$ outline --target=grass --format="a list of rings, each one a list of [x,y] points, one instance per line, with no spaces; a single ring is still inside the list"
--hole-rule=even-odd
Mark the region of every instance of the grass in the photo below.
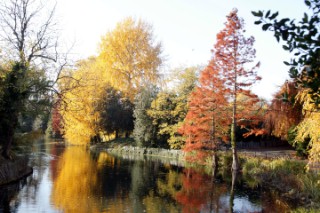
[[[306,170],[306,164],[304,161],[283,159],[266,160],[261,158],[246,158],[242,168],[243,174],[249,181],[249,186],[253,179],[260,185],[270,188],[276,189],[282,197],[286,198],[286,199],[298,202],[304,205],[308,205],[310,209],[311,208],[319,209],[313,212],[319,212],[320,204],[320,174],[308,173]],[[295,212],[310,212],[301,208],[294,211]]]

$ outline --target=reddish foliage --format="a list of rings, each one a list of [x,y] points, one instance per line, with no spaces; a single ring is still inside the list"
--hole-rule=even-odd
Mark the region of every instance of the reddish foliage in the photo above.
[[[62,117],[59,111],[60,103],[60,101],[57,101],[55,105],[53,106],[52,113],[52,124],[51,122],[52,128],[52,132],[53,136],[55,136],[60,137],[62,134],[62,130],[63,126]]]
[[[238,17],[236,9],[233,9],[227,17],[227,22],[225,23],[225,27],[217,36],[217,42],[215,46],[214,53],[216,61],[219,67],[222,71],[222,76],[225,81],[227,96],[231,102],[232,108],[232,121],[233,127],[231,130],[231,143],[234,148],[236,140],[235,135],[236,126],[241,126],[245,127],[249,130],[253,128],[257,128],[257,126],[261,121],[261,116],[257,112],[259,108],[257,104],[259,101],[258,97],[250,91],[250,88],[253,84],[261,79],[261,77],[257,75],[257,70],[261,63],[254,63],[255,59],[255,54],[256,52],[253,46],[255,40],[253,36],[248,38],[244,37],[244,24],[242,19]]]
[[[189,106],[184,125],[179,130],[186,138],[186,142],[184,150],[187,151],[210,149],[216,149],[218,144],[223,140],[227,139],[227,132],[230,121],[228,113],[228,103],[224,95],[225,91],[222,80],[219,77],[219,69],[216,67],[214,59],[210,63],[201,73],[200,78],[200,84],[191,95],[189,101]],[[199,151],[196,158],[201,158],[205,156],[205,154]]]
[[[184,205],[182,205],[183,207],[182,212],[188,213],[199,212],[200,212],[201,208],[208,202],[208,198],[210,198],[209,194],[211,189],[208,186],[209,180],[210,182],[210,177],[197,172],[192,169],[185,169],[184,172],[182,179],[182,188],[176,195],[176,200],[180,203]]]
[[[285,83],[275,95],[271,102],[269,109],[265,116],[265,127],[268,135],[274,136],[279,138],[283,140],[287,140],[287,134],[290,127],[297,125],[301,121],[302,117],[302,107],[300,103],[295,101],[295,98],[298,93],[298,89],[296,88],[294,83],[286,81]]]
[[[248,88],[261,79],[257,74],[258,62],[252,68],[248,68],[255,58],[255,50],[253,47],[254,37],[245,38],[243,34],[243,21],[237,15],[237,10],[233,10],[227,17],[227,22],[224,29],[217,35],[217,41],[213,51],[213,57],[208,65],[202,72],[200,78],[200,84],[191,95],[189,102],[189,109],[183,127],[179,130],[186,138],[186,144],[184,149],[188,151],[210,149],[216,149],[219,142],[228,140],[227,134],[232,123],[234,127],[230,132],[235,145],[235,130],[237,125],[247,128],[251,134],[262,134],[263,130],[256,129],[262,120],[261,113],[258,113],[259,107],[257,103],[259,102],[257,95],[253,94]],[[202,156],[193,156],[196,158]]]

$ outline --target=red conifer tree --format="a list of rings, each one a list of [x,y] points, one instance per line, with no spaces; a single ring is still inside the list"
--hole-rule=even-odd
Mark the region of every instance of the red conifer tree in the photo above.
[[[192,151],[197,150],[197,155],[193,156],[197,159],[204,157],[204,152],[200,152],[203,150],[210,149],[215,151],[219,143],[226,139],[229,124],[228,123],[228,110],[228,102],[224,96],[225,92],[224,82],[219,77],[219,69],[217,69],[214,59],[212,59],[207,67],[200,73],[199,85],[191,95],[189,102],[189,107],[185,122],[180,131],[186,138],[186,143],[184,149],[186,151]],[[215,153],[214,151],[213,159],[213,163],[216,163]],[[188,160],[195,160],[191,158]]]
[[[259,66],[259,62],[253,66],[249,66],[254,62],[255,56],[255,50],[253,47],[254,39],[253,37],[245,38],[243,34],[244,32],[244,27],[243,20],[237,16],[237,9],[233,9],[227,17],[227,21],[223,30],[217,34],[217,41],[214,52],[216,62],[218,67],[222,70],[223,76],[227,90],[226,94],[231,102],[232,107],[231,138],[231,142],[233,157],[232,170],[236,171],[239,170],[239,166],[236,145],[236,127],[240,125],[242,121],[247,121],[252,118],[245,117],[246,112],[253,110],[251,106],[255,106],[258,101],[257,96],[251,93],[248,88],[253,85],[256,81],[262,79],[257,74],[256,70]],[[242,111],[238,110],[238,97],[239,93],[248,97],[250,101],[247,99],[245,103],[242,103]]]
[[[191,95],[189,102],[189,107],[184,126],[180,130],[186,138],[185,150],[188,151],[192,150],[215,149],[220,141],[227,138],[226,135],[231,125],[231,144],[233,152],[233,159],[232,170],[237,171],[239,167],[236,145],[236,136],[235,132],[237,126],[246,127],[249,131],[246,136],[258,133],[257,125],[261,119],[261,114],[257,112],[261,107],[257,104],[259,101],[258,97],[250,91],[249,87],[253,85],[256,81],[261,79],[256,73],[259,63],[249,68],[249,65],[254,62],[255,56],[255,51],[253,47],[254,37],[244,38],[243,21],[237,15],[237,10],[232,10],[227,17],[227,22],[224,29],[217,35],[217,41],[213,51],[213,57],[205,70],[201,73],[200,80],[200,84]],[[254,130],[249,129],[254,126]]]

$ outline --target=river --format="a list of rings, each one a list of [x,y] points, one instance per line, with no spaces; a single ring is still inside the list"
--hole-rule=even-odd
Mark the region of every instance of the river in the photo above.
[[[32,148],[24,152],[29,152],[30,164],[34,169],[33,174],[20,182],[0,187],[0,212],[30,213],[41,212],[47,213],[64,212],[75,212],[79,213],[86,212],[109,212],[113,213],[124,212],[136,213],[149,212],[153,213],[168,212],[257,212],[283,212],[289,209],[287,204],[263,191],[258,187],[252,189],[243,181],[237,181],[234,190],[231,190],[231,178],[226,175],[215,178],[201,170],[163,163],[159,160],[135,159],[114,157],[104,152],[98,153],[93,153],[82,147],[66,147],[60,143],[41,141],[33,144]]]

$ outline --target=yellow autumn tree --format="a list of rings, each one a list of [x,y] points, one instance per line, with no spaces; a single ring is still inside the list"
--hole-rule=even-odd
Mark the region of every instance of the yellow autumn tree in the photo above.
[[[98,135],[101,129],[99,125],[100,113],[96,110],[105,87],[107,79],[108,79],[105,72],[101,72],[97,66],[95,57],[82,61],[77,66],[78,69],[72,73],[70,78],[66,78],[65,82],[61,82],[62,87],[67,85],[69,89],[63,95],[61,103],[60,112],[63,118],[64,126],[64,136],[67,141],[72,144],[88,144],[93,137]]]
[[[69,143],[78,144],[87,144],[92,140],[102,133],[103,129],[100,121],[103,115],[98,111],[99,107],[102,103],[102,98],[107,86],[110,86],[121,92],[132,101],[138,90],[147,82],[155,82],[158,78],[158,74],[159,68],[162,62],[161,55],[161,44],[154,42],[151,24],[150,25],[140,20],[137,21],[132,18],[128,18],[117,24],[116,28],[105,35],[101,40],[99,56],[90,58],[82,61],[77,65],[76,70],[71,73],[68,78],[63,79],[60,83],[61,90],[68,88],[62,97],[60,114],[62,115],[64,123],[64,136]]]
[[[119,23],[118,23],[115,29],[107,33],[102,39],[100,46],[100,52],[98,58],[98,62],[101,68],[105,70],[110,75],[109,82],[111,86],[123,92],[132,101],[137,91],[147,83],[154,82],[158,79],[159,73],[158,73],[161,63],[162,65],[161,51],[162,53],[161,43],[155,42],[151,25],[141,20],[136,20],[130,16]]]
[[[297,134],[295,139],[295,143],[302,142],[309,139],[309,144],[310,148],[309,153],[309,160],[312,164],[312,162],[320,162],[320,133],[319,129],[320,125],[320,112],[319,110],[320,106],[315,104],[312,99],[309,90],[305,89],[300,91],[297,96],[297,100],[302,104],[303,110],[304,119],[300,122],[296,128]]]

